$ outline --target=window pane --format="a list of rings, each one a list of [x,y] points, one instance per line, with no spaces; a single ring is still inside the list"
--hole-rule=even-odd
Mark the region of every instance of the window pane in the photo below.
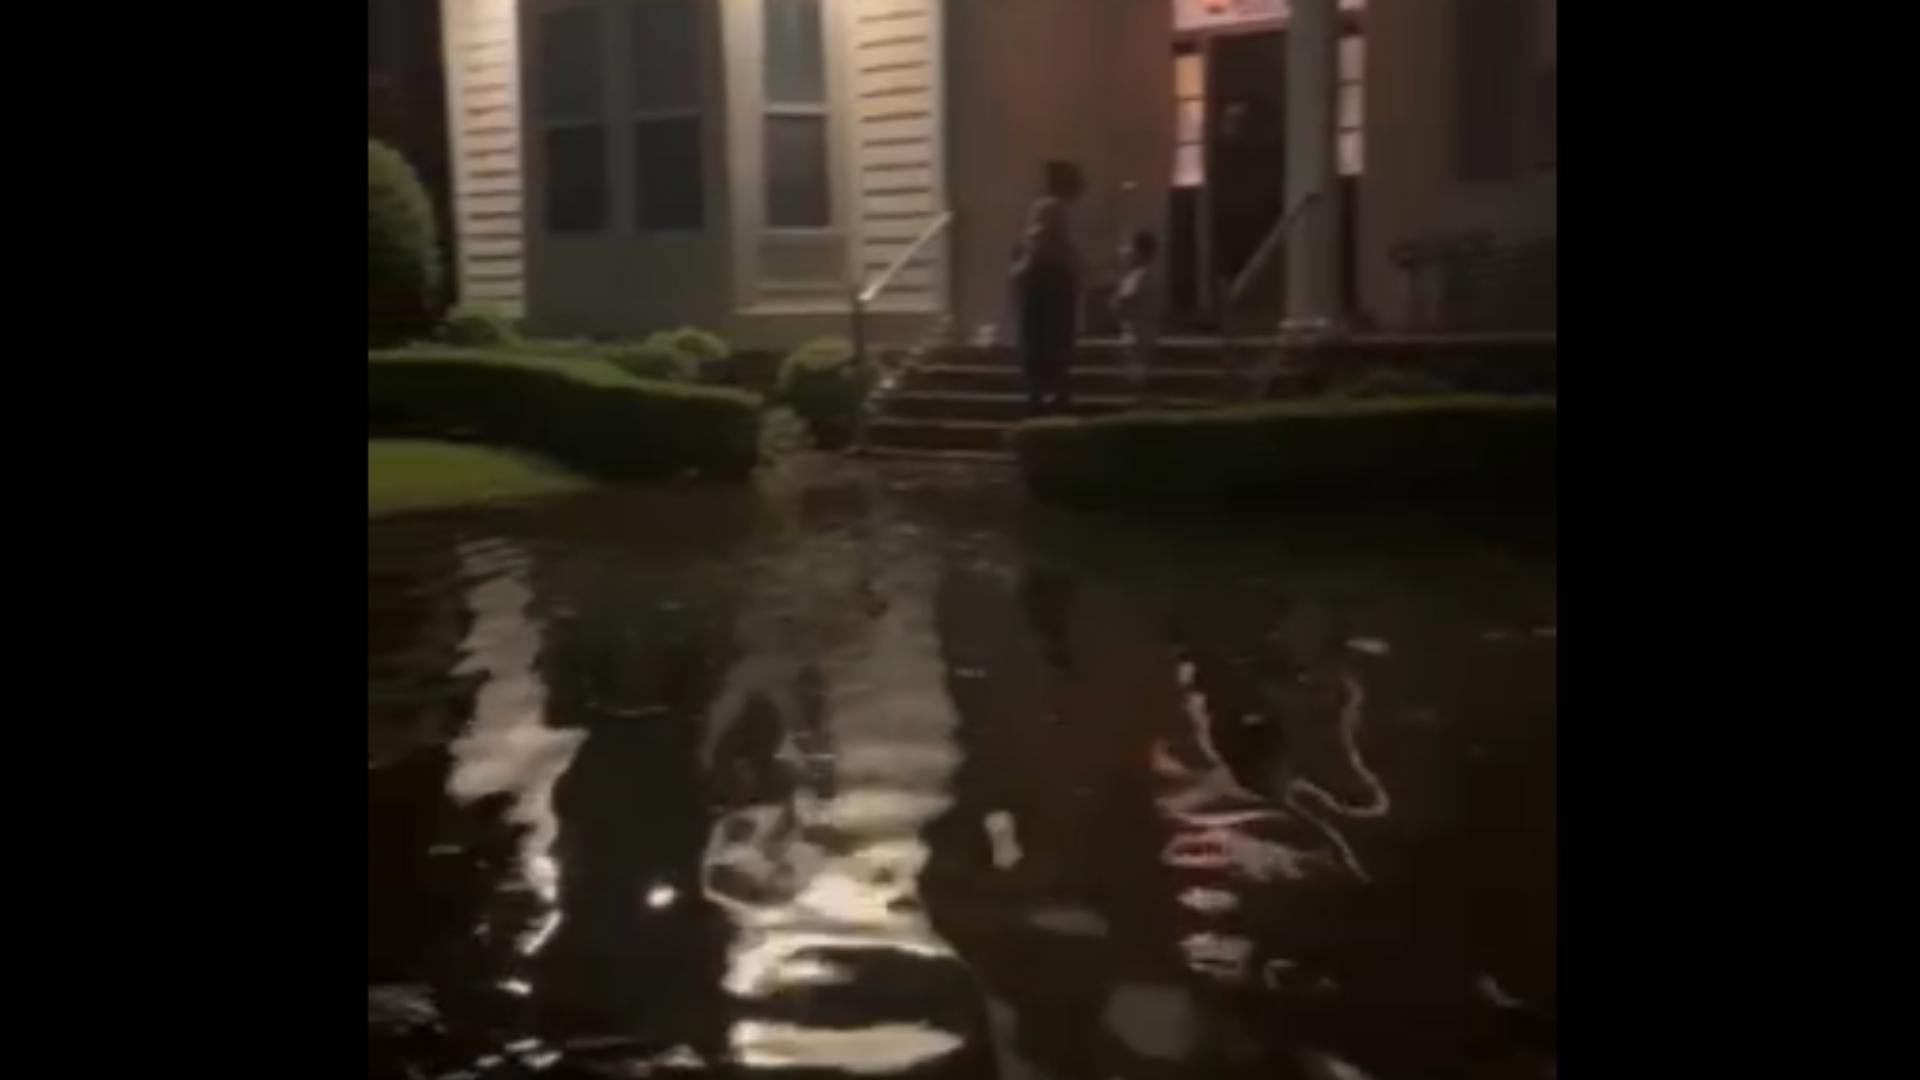
[[[1203,146],[1190,144],[1177,146],[1173,180],[1173,186],[1183,188],[1201,187],[1205,181]]]
[[[825,102],[825,87],[822,36],[819,0],[765,0],[766,101],[778,104],[819,104]]]
[[[1176,141],[1183,143],[1200,142],[1204,140],[1205,126],[1205,110],[1203,101],[1179,101],[1176,106]]]
[[[545,133],[546,187],[545,216],[548,231],[558,233],[598,231],[606,226],[607,162],[605,128],[598,125],[553,128]]]
[[[1358,35],[1346,35],[1339,42],[1339,80],[1343,82],[1358,82],[1364,79],[1364,39]]]
[[[1356,176],[1362,174],[1364,162],[1362,133],[1358,131],[1344,131],[1338,135],[1338,151],[1339,173],[1343,176]]]
[[[542,74],[542,104],[544,115],[550,118],[598,117],[602,108],[602,69],[600,52],[599,11],[594,8],[573,8],[547,14],[540,19],[540,55]]]
[[[1176,98],[1199,98],[1204,96],[1204,55],[1196,52],[1177,55],[1174,60],[1175,94]]]
[[[696,21],[697,13],[695,0],[637,0],[632,9],[633,21],[635,77],[635,106],[641,110],[697,107],[699,100]]]
[[[1338,127],[1343,130],[1357,129],[1363,125],[1363,89],[1358,83],[1338,87]]]
[[[826,227],[830,222],[830,199],[827,162],[826,118],[818,116],[768,116],[766,122],[766,168],[768,187],[768,226],[780,228]]]
[[[704,223],[703,171],[701,165],[701,126],[698,117],[674,117],[637,122],[634,129],[637,186],[636,220],[642,230],[700,229]]]

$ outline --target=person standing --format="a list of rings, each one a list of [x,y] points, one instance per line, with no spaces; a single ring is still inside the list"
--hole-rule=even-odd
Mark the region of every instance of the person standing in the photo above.
[[[1081,266],[1071,234],[1069,212],[1085,187],[1081,169],[1072,162],[1052,161],[1045,166],[1043,194],[1032,204],[1022,241],[1016,250],[1012,272],[1019,327],[1019,352],[1026,384],[1029,414],[1070,407],[1069,368],[1076,342]]]

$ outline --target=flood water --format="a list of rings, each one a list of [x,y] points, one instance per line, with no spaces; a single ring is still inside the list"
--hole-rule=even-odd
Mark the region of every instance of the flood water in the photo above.
[[[1205,518],[1179,512],[1094,516],[1033,505],[998,472],[799,461],[756,487],[603,493],[514,509],[414,516],[369,523],[369,1075],[385,1077],[907,1076],[1062,1080],[1167,1077],[1549,1077],[1555,1070],[1555,553],[1551,522],[1470,515]]]

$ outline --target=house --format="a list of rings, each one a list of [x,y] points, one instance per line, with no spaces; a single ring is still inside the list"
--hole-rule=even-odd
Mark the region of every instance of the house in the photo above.
[[[1555,0],[523,0],[441,0],[461,295],[521,310],[535,333],[614,335],[698,322],[747,345],[781,346],[818,333],[847,333],[852,292],[903,262],[870,306],[873,337],[905,341],[939,327],[969,338],[1005,327],[1006,263],[1045,160],[1077,160],[1090,180],[1076,223],[1097,280],[1122,235],[1140,227],[1160,233],[1173,314],[1196,329],[1230,317],[1449,329],[1552,326],[1556,223]]]

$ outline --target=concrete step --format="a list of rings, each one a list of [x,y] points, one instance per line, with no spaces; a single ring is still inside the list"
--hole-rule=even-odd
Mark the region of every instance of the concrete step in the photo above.
[[[969,451],[1002,455],[1010,452],[1006,437],[1014,425],[1007,422],[976,420],[940,420],[892,418],[881,416],[868,421],[866,446],[875,451],[907,450],[916,451]]]
[[[904,389],[911,392],[1024,395],[1025,385],[1021,371],[1011,364],[957,364],[935,363],[921,366],[906,378]],[[1162,368],[1157,366],[1148,373],[1147,388],[1156,396],[1180,399],[1236,399],[1248,394],[1250,373],[1218,368]],[[1131,398],[1136,391],[1128,370],[1115,365],[1076,365],[1069,371],[1070,389],[1077,396],[1096,398]]]
[[[1155,350],[1153,366],[1168,368],[1217,368],[1227,361],[1248,362],[1257,357],[1270,355],[1275,351],[1271,345],[1235,343],[1225,349],[1219,341],[1205,340],[1161,342]],[[1019,365],[1017,350],[1013,346],[943,345],[929,349],[925,357],[927,362],[939,364],[981,364],[1002,365],[1017,369]],[[1122,366],[1126,358],[1126,349],[1120,342],[1111,340],[1084,340],[1075,347],[1075,366]]]
[[[1023,389],[1006,392],[972,392],[917,389],[921,385],[917,380],[910,384],[916,388],[888,395],[879,401],[878,414],[891,419],[946,419],[1015,422],[1027,417],[1027,401]],[[1070,411],[1073,415],[1086,416],[1102,415],[1150,405],[1155,408],[1193,408],[1219,405],[1218,401],[1201,398],[1156,397],[1146,401],[1132,394],[1122,395],[1084,395],[1073,398]]]
[[[1010,450],[921,449],[908,447],[867,445],[856,452],[857,456],[875,459],[890,460],[938,462],[956,464],[997,466],[1013,464],[1015,459]]]

